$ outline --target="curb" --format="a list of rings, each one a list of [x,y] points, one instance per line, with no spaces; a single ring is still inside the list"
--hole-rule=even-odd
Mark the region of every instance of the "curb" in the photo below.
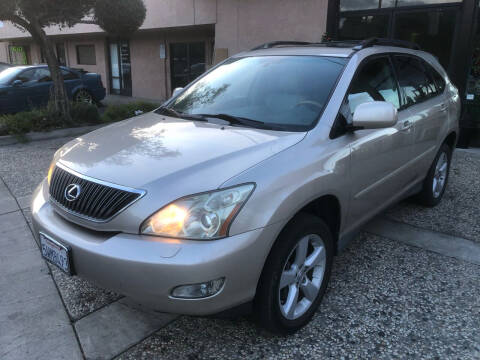
[[[46,140],[55,139],[65,137],[69,137],[81,135],[95,130],[109,124],[103,124],[101,125],[97,125],[80,127],[63,129],[55,130],[48,132],[33,132],[25,134],[25,137],[28,142]],[[7,135],[5,136],[0,136],[0,146],[14,145],[21,142],[16,136],[12,135]]]

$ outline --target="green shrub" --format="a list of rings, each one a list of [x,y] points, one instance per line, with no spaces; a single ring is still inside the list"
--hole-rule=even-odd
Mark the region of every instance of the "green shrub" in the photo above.
[[[67,123],[63,117],[54,108],[52,104],[48,104],[47,107],[13,114],[0,116],[0,135],[15,135],[19,137],[29,132],[44,132],[56,129],[79,126],[113,122],[124,120],[136,116],[136,111],[149,112],[157,108],[157,104],[145,102],[133,102],[128,104],[108,106],[103,115],[100,115],[96,106],[91,104],[81,103],[71,103],[71,114],[72,122]]]
[[[72,120],[74,124],[98,124],[102,121],[98,110],[96,106],[91,104],[81,103],[73,103],[71,109],[71,114]]]
[[[60,113],[54,110],[53,106],[49,105],[47,107],[18,113],[0,116],[0,135],[18,135],[25,134],[29,132],[43,132],[61,128],[85,125],[96,124],[100,123],[100,116],[95,105],[80,103],[72,103],[71,110],[72,123],[67,123]]]
[[[126,104],[116,105],[111,105],[107,107],[102,117],[102,122],[109,123],[124,120],[136,116],[136,111],[140,111],[144,113],[152,111],[160,105],[152,103],[139,101]]]

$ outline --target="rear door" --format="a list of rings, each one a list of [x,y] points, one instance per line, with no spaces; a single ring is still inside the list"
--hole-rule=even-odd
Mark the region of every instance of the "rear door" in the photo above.
[[[442,132],[442,126],[448,125],[448,110],[444,93],[441,86],[437,87],[432,72],[433,71],[428,64],[419,58],[411,56],[401,55],[396,55],[394,58],[400,86],[404,98],[405,106],[410,113],[410,118],[414,128],[414,136],[413,157],[414,169],[417,179],[423,178],[426,174],[435,156]]]
[[[378,101],[387,101],[394,105],[399,111],[399,120],[396,126],[390,128],[369,130],[359,130],[347,135],[351,137],[351,203],[349,215],[349,224],[354,228],[379,211],[408,190],[412,183],[412,178],[410,170],[410,161],[412,156],[413,136],[413,130],[409,122],[409,113],[403,110],[397,81],[390,56],[380,56],[369,60],[360,67],[351,85],[346,98],[348,115],[350,119],[357,106],[365,102]]]
[[[78,75],[70,71],[65,69],[61,69],[64,80],[66,90],[68,95],[70,99],[72,99],[74,94],[73,93],[81,84],[82,83]]]

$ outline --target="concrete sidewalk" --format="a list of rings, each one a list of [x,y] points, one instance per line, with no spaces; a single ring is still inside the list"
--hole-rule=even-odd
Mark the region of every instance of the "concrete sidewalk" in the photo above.
[[[0,255],[0,288],[4,289],[0,298],[0,359],[46,359],[54,353],[61,359],[79,359],[83,357],[73,328],[61,300],[54,282],[49,273],[48,267],[39,255],[39,249],[16,201],[3,182],[0,182],[0,227],[2,234],[0,241],[1,250]]]

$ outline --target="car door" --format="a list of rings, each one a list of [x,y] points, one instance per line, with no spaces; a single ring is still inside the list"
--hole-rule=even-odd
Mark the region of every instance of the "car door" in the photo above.
[[[10,86],[10,90],[8,94],[9,98],[9,103],[12,104],[12,112],[17,112],[26,110],[30,107],[34,107],[35,101],[31,88],[32,84],[36,83],[37,80],[36,75],[36,68],[31,68],[33,69],[28,69],[21,72],[11,81]]]
[[[48,103],[50,96],[50,90],[53,85],[50,70],[46,67],[36,68],[36,72],[35,76],[37,80],[36,82],[31,84],[31,93],[36,107],[40,107],[44,106]]]
[[[411,115],[414,131],[414,140],[413,153],[414,169],[418,178],[421,179],[425,176],[436,154],[437,147],[441,140],[442,127],[448,125],[448,113],[447,100],[441,86],[437,87],[433,75],[432,71],[437,71],[432,68],[424,61],[418,58],[411,56],[397,55],[395,58],[395,65],[397,70],[400,88],[402,89],[405,98],[405,102]],[[442,85],[444,90],[445,84]]]
[[[391,58],[387,55],[367,59],[359,68],[350,86],[343,109],[350,123],[353,114],[357,106],[363,103],[373,101],[385,101],[391,103],[398,111],[399,120],[395,126],[390,128],[367,130],[358,130],[349,134],[351,147],[351,177],[349,223],[353,228],[359,225],[406,192],[412,185],[413,180],[411,175],[410,162],[413,150],[413,129],[409,121],[409,113],[402,109],[401,97]]]
[[[64,80],[66,90],[69,97],[71,99],[73,98],[74,92],[81,84],[81,80],[80,80],[78,75],[66,69],[61,69]]]

